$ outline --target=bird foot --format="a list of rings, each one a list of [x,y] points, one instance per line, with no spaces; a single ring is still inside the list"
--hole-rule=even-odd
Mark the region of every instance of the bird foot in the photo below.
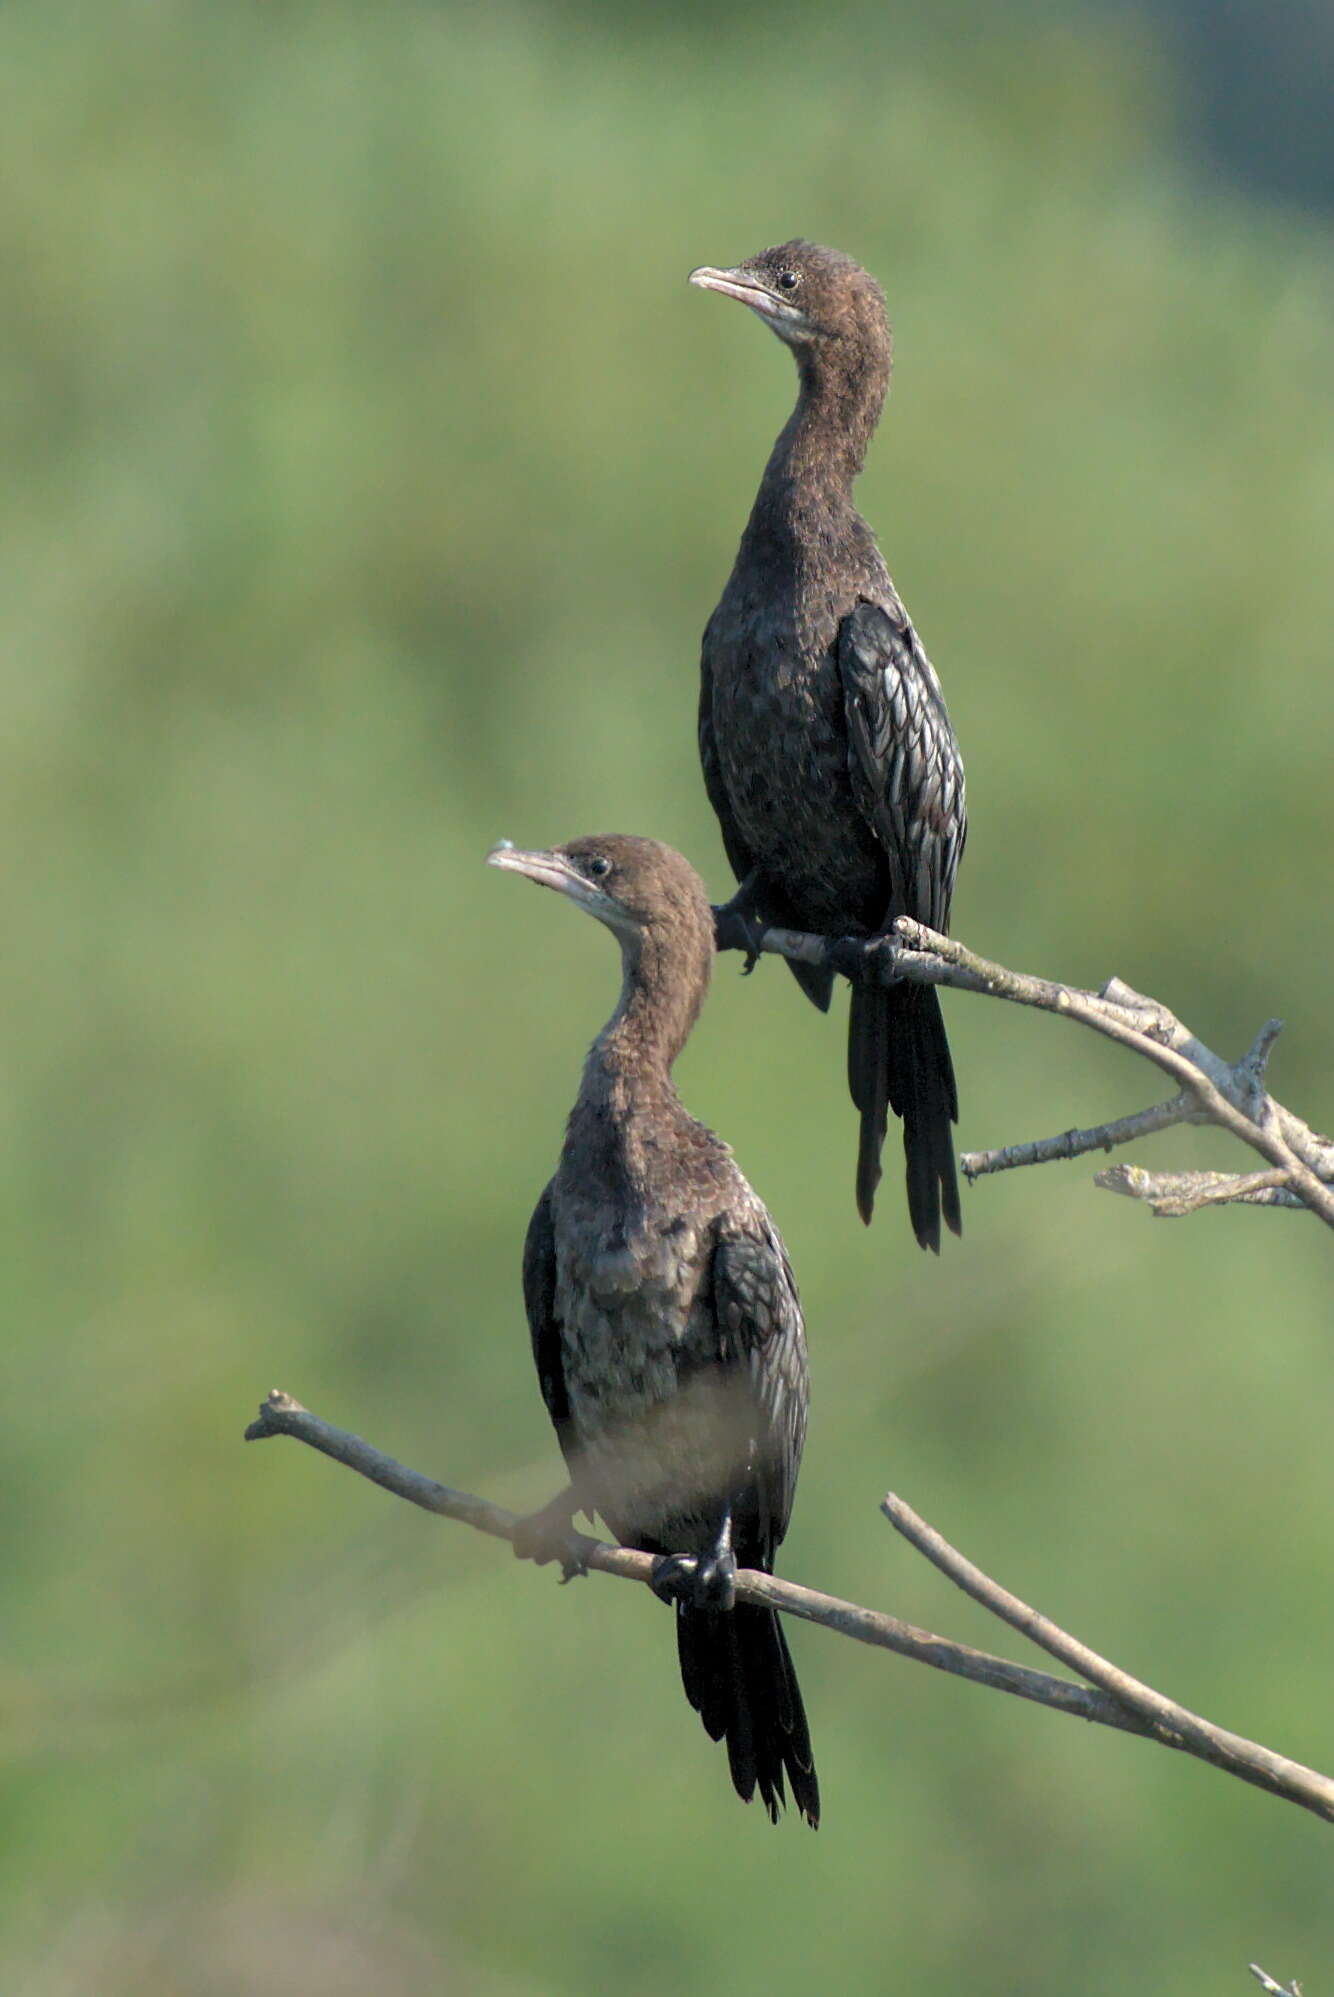
[[[892,975],[896,958],[902,946],[894,935],[888,934],[865,939],[855,937],[831,939],[828,945],[830,966],[852,982],[880,985],[897,981]]]
[[[736,894],[726,903],[713,908],[715,927],[715,948],[719,951],[737,949],[745,952],[746,960],[742,975],[749,975],[760,960],[762,939],[768,925],[757,914],[754,902],[755,881],[752,877],[741,885]]]
[[[701,1609],[730,1612],[735,1606],[736,1561],[729,1549],[703,1555],[679,1554],[660,1557],[655,1563],[650,1584],[654,1593],[663,1601]]]
[[[531,1560],[538,1565],[560,1563],[562,1585],[589,1572],[589,1552],[598,1542],[574,1529],[572,1508],[558,1500],[517,1521],[512,1543],[515,1558]]]

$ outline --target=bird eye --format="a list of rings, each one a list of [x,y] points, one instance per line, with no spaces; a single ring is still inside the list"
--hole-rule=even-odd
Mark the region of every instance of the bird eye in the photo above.
[[[795,289],[799,282],[799,276],[795,271],[785,270],[778,274],[776,282],[779,288],[789,292]]]
[[[611,871],[612,862],[604,855],[596,854],[589,857],[586,863],[586,873],[595,878],[603,878]]]

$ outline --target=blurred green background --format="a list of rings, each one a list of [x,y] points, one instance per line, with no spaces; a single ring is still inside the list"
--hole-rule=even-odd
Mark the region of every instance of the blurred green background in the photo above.
[[[1230,1053],[1281,1012],[1275,1091],[1329,1125],[1334,413],[1328,223],[1192,177],[1174,137],[1189,82],[1141,19],[1045,9],[739,11],[160,4],[56,5],[0,11],[0,249],[4,267],[3,1190],[7,1343],[2,1672],[6,1782],[0,1985],[9,1997],[252,1992],[727,1993],[926,1988],[1179,1997],[1247,1989],[1246,1961],[1330,1986],[1332,1830],[1211,1770],[798,1627],[794,1635],[827,1803],[819,1835],[744,1811],[678,1687],[668,1615],[646,1596],[596,1579],[563,1592],[486,1540],[420,1516],[290,1443],[244,1449],[240,1430],[273,1382],[420,1467],[519,1508],[550,1494],[559,1465],[531,1369],[518,1285],[521,1235],[617,977],[611,943],[558,904],[483,869],[489,843],[633,829],[679,843],[721,897],[731,885],[696,769],[697,644],[794,385],[789,359],[749,316],[686,289],[685,272],[800,232],[853,250],[885,281],[897,334],[896,390],[859,494],[944,681],[969,768],[972,838],[955,907],[958,934],[1005,962],[1083,983],[1124,976]],[[1323,1768],[1330,1765],[1331,1241],[1302,1217],[1228,1210],[1170,1226],[1091,1190],[1092,1162],[982,1183],[939,1263],[914,1251],[895,1185],[869,1234],[855,1223],[842,1038],[770,964],[745,983],[729,958],[680,1075],[690,1107],[725,1133],[786,1233],[807,1303],[816,1400],[786,1573],[984,1646],[1024,1654],[894,1537],[876,1507],[892,1485],[983,1565],[1117,1660],[1222,1723]],[[1012,1141],[1125,1112],[1166,1092],[1140,1064],[1053,1021],[958,995],[946,1002],[963,1095],[960,1148]],[[1224,1140],[1178,1133],[1132,1153],[1144,1163],[1244,1162]]]

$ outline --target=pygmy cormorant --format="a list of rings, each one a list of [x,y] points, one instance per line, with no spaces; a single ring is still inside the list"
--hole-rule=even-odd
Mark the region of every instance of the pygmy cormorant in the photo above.
[[[490,861],[561,892],[612,930],[622,949],[623,983],[617,1008],[589,1051],[557,1170],[532,1215],[524,1254],[524,1290],[537,1372],[571,1480],[569,1488],[526,1522],[515,1549],[532,1557],[566,1559],[574,1510],[600,1513],[616,1540],[659,1556],[654,1588],[675,1604],[679,1660],[686,1695],[713,1739],[725,1739],[734,1786],[747,1802],[756,1791],[776,1822],[788,1782],[798,1810],[813,1827],[819,1815],[818,1787],[800,1690],[777,1614],[733,1599],[737,1566],[770,1571],[789,1519],[807,1419],[808,1377],[802,1315],[792,1272],[777,1229],[722,1142],[685,1111],[670,1075],[706,995],[714,949],[714,918],[699,877],[677,852],[650,839],[599,835],[540,852],[497,847]]]
[[[937,679],[851,493],[888,391],[892,346],[881,289],[867,271],[839,252],[799,240],[769,249],[731,269],[697,268],[690,281],[747,304],[794,353],[800,385],[796,407],[772,449],[729,581],[703,636],[699,736],[706,785],[741,890],[731,907],[761,922],[832,935],[881,935],[900,914],[945,931],[966,829],[963,767]],[[870,1222],[889,1108],[903,1119],[909,1216],[919,1245],[939,1250],[941,1220],[961,1231],[951,1126],[957,1115],[955,1079],[937,995],[930,987],[853,982],[850,1011],[848,1081],[861,1121],[856,1190],[859,1213]],[[794,976],[821,1010],[830,1004],[833,972],[792,963]]]

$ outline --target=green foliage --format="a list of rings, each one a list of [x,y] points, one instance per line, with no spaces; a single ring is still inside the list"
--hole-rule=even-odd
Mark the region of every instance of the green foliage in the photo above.
[[[792,387],[789,361],[747,316],[685,290],[685,271],[799,232],[845,245],[884,277],[898,334],[897,390],[860,493],[945,683],[969,765],[973,831],[956,910],[959,933],[1007,962],[1085,982],[1120,973],[1230,1051],[1281,1010],[1275,1089],[1328,1123],[1334,455],[1330,303],[1315,235],[1173,186],[1156,149],[1173,82],[1132,40],[1027,14],[954,38],[878,17],[774,14],[736,27],[506,8],[157,4],[0,12],[0,237],[11,316],[4,377],[5,1047],[0,1133],[10,1358],[4,1505],[7,1991],[659,1992],[962,1988],[981,1993],[1241,1990],[1249,1958],[1312,1979],[1329,1953],[1326,1828],[1200,1768],[800,1630],[794,1636],[828,1803],[819,1837],[745,1813],[679,1692],[664,1612],[597,1580],[562,1593],[469,1534],[415,1517],[289,1445],[239,1446],[252,1404],[275,1381],[420,1466],[519,1506],[547,1496],[557,1469],[520,1316],[519,1242],[616,973],[608,944],[563,908],[481,867],[488,844],[619,828],[665,836],[730,885],[694,761],[696,646]],[[743,985],[729,961],[681,1074],[690,1105],[725,1132],[788,1235],[810,1318],[816,1408],[786,1572],[980,1643],[1014,1649],[892,1538],[875,1505],[891,1483],[985,1565],[1112,1656],[1223,1723],[1328,1767],[1329,1240],[1301,1218],[1227,1211],[1170,1228],[1090,1191],[1084,1166],[983,1185],[939,1264],[916,1255],[893,1187],[870,1234],[856,1227],[839,1024],[817,1019],[774,964]],[[1088,1122],[1151,1099],[1149,1073],[1053,1023],[960,998],[948,1005],[970,1147]],[[1156,1159],[1240,1161],[1205,1139],[1159,1139]]]

